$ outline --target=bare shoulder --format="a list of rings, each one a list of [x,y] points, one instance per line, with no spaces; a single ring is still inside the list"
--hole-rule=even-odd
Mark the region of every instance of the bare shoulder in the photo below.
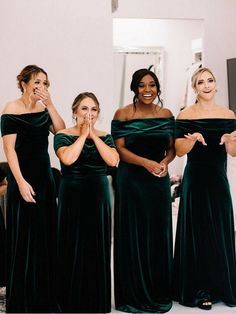
[[[163,115],[161,116],[168,118],[173,116],[173,113],[171,112],[172,111],[167,108],[161,108],[161,112],[159,112]]]
[[[18,109],[17,111],[19,104],[18,106],[18,101],[16,100],[12,101],[9,101],[8,104],[7,102],[2,111],[2,114],[13,114],[17,113]]]
[[[108,132],[101,130],[96,129],[95,132],[96,130],[96,135],[99,137],[105,136],[109,134]]]
[[[178,115],[177,114],[177,119],[189,119],[193,118],[194,112],[194,105],[190,105],[192,106],[187,107],[180,111]]]
[[[116,120],[128,120],[130,119],[132,115],[134,110],[133,109],[133,104],[129,104],[129,105],[123,107],[116,110],[115,114],[113,119]]]
[[[67,129],[63,129],[59,130],[56,134],[62,134],[60,133],[67,134],[71,134],[70,131],[71,128],[65,128]]]
[[[221,110],[221,114],[222,118],[224,118],[235,119],[236,117],[234,111],[230,109],[220,106],[219,107],[220,112]]]

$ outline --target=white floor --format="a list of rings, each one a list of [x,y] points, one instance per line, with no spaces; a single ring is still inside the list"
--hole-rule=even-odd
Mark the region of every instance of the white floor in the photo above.
[[[212,306],[212,309],[210,311],[205,311],[198,308],[194,308],[186,307],[182,306],[175,302],[174,301],[172,309],[167,313],[169,313],[188,314],[199,314],[208,313],[208,312],[211,314],[236,314],[236,308],[231,308],[221,303],[218,303]],[[111,313],[121,313],[125,314],[123,312],[117,311],[113,309]]]

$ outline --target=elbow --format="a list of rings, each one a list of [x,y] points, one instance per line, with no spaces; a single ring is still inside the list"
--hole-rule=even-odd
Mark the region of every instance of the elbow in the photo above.
[[[184,152],[180,152],[176,151],[176,156],[178,157],[182,157],[186,154]]]
[[[74,162],[75,160],[70,159],[72,158],[60,158],[60,161],[66,166],[71,166]]]
[[[119,159],[114,159],[110,161],[107,163],[108,166],[113,167],[118,167],[119,161]]]
[[[119,161],[120,161],[118,153],[117,154],[116,153],[114,157],[113,155],[107,163],[108,166],[113,167],[118,167]]]

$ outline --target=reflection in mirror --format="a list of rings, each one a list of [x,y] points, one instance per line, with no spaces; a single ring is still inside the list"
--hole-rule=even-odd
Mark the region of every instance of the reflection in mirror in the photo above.
[[[130,79],[135,70],[133,69],[146,68],[152,70],[156,74],[159,79],[161,86],[163,82],[163,49],[160,47],[114,47],[114,61],[116,73],[115,76],[115,87],[116,85],[115,94],[115,101],[121,108],[124,104],[128,104],[133,97],[129,87],[130,83]]]
[[[146,68],[153,66],[151,69],[158,75],[161,85],[161,97],[165,107],[169,108],[173,113],[176,116],[183,107],[189,105],[195,101],[195,97],[190,84],[190,78],[194,70],[202,64],[202,54],[203,20],[169,19],[141,19],[113,18],[113,25],[114,68],[114,101],[118,108],[132,102],[133,94],[129,88],[132,74],[139,68]],[[181,174],[184,166],[184,158],[177,158],[170,164],[170,175]]]

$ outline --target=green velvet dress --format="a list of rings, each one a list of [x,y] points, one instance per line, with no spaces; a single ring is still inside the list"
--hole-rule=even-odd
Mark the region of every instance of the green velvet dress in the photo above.
[[[120,161],[115,180],[114,248],[114,273],[115,305],[117,310],[132,313],[146,312],[155,313],[164,313],[170,310],[172,306],[171,295],[172,260],[172,215],[170,181],[169,175],[161,178],[154,176],[142,167]],[[112,134],[114,139],[124,138],[127,149],[140,156],[159,162],[164,158],[166,151],[174,134],[174,118],[159,118],[135,119],[126,121],[112,120]]]
[[[41,112],[21,114],[3,114],[1,117],[1,128],[2,136],[10,134],[17,134],[15,148],[18,158],[20,168],[24,178],[33,188],[36,194],[35,199],[37,204],[24,201],[20,194],[17,184],[11,172],[8,176],[7,205],[7,290],[6,311],[11,313],[24,312],[55,312],[55,306],[53,292],[53,288],[54,250],[55,246],[54,239],[56,206],[55,191],[55,186],[51,170],[48,152],[48,142],[49,128],[51,120],[47,110]]]
[[[2,287],[6,286],[6,244],[6,234],[4,218],[3,211],[4,209],[0,207],[0,287]],[[6,175],[2,169],[0,169],[0,182],[4,180],[6,177]]]
[[[104,161],[100,155],[92,139],[86,139],[83,149],[79,157],[72,165],[68,166],[61,163],[62,178],[61,179],[58,198],[59,214],[57,256],[57,294],[59,307],[63,313],[107,313],[111,311],[111,284],[110,261],[111,237],[111,208],[109,184],[107,177],[107,167]],[[71,135],[62,133],[58,133],[54,138],[54,146],[56,152],[60,147],[72,145],[78,137]],[[111,135],[99,137],[110,147],[115,147]]]
[[[176,137],[180,138],[189,133],[200,132],[205,139],[207,147],[197,142],[188,154],[187,163],[185,167],[182,185],[177,227],[174,260],[173,285],[174,299],[180,303],[187,306],[196,306],[198,302],[206,298],[210,298],[213,303],[219,301],[223,302],[230,306],[236,306],[236,273],[235,240],[233,211],[229,184],[226,172],[227,152],[226,154],[225,145],[219,145],[220,141],[222,135],[236,130],[236,120],[232,119],[205,119],[189,120],[183,119],[176,121]]]

